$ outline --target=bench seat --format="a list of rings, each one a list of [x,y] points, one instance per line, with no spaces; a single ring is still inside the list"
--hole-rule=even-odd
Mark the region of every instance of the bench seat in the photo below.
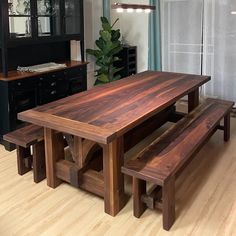
[[[135,217],[140,217],[143,212],[146,208],[145,201],[148,199],[145,197],[146,191],[146,181],[150,182],[162,187],[162,198],[159,205],[162,207],[163,215],[163,225],[164,229],[169,230],[173,223],[175,218],[175,212],[174,187],[176,174],[180,171],[199,150],[214,133],[218,129],[224,130],[224,140],[228,141],[230,137],[230,112],[234,103],[217,99],[207,99],[204,103],[182,119],[167,131],[153,143],[138,155],[137,159],[128,161],[122,169],[122,172],[133,177],[134,212]],[[224,117],[224,127],[219,124]]]
[[[44,132],[42,127],[35,125],[30,124],[22,128],[18,129],[3,136],[3,139],[7,141],[16,145],[17,153],[17,160],[18,174],[22,175],[28,172],[33,169],[34,182],[38,183],[39,182],[46,178],[45,158],[44,139]],[[30,149],[32,145],[32,150]]]

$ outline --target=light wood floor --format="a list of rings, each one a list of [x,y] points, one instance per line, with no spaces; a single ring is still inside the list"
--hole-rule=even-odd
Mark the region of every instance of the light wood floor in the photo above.
[[[187,235],[210,236],[236,235],[236,119],[232,117],[232,132],[231,141],[226,144],[222,141],[222,132],[218,131],[179,178],[176,184],[177,193],[176,196],[176,204],[177,220],[169,233],[162,230],[162,218],[160,212],[155,212],[148,209],[139,220],[132,216],[132,203],[131,199],[122,211],[114,218],[104,213],[103,208],[103,200],[99,198],[72,187],[65,183],[55,189],[51,189],[47,186],[45,181],[38,184],[33,183],[32,178],[32,172],[22,176],[17,175],[16,164],[16,152],[6,152],[2,146],[0,146],[0,236],[23,235],[49,235],[47,236],[66,235],[78,236],[85,235],[133,235],[137,236],[150,235],[175,235],[183,236]],[[127,156],[133,156],[148,142],[154,138],[150,136],[146,141],[138,145],[127,154]],[[126,181],[130,186],[130,179]],[[129,186],[126,191],[130,192]]]

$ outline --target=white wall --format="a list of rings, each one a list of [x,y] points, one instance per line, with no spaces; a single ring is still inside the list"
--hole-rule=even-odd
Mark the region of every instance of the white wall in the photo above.
[[[94,45],[95,40],[99,37],[100,23],[100,18],[103,14],[102,9],[102,0],[87,0],[85,1],[84,2],[84,7],[85,27],[85,48],[94,48],[95,44]],[[94,67],[95,69],[94,61],[92,57],[88,56],[87,59],[90,62],[88,66],[88,81],[87,83],[89,88],[93,87],[94,81],[95,81],[94,74]]]
[[[117,24],[117,27],[119,27],[124,38],[127,43],[131,45],[137,46],[138,54],[138,72],[142,71],[147,70],[148,66],[148,14],[144,13],[129,13],[125,12],[121,13],[117,13],[115,10],[111,10],[111,22],[115,21],[115,19],[119,18],[119,24]],[[136,0],[134,4],[149,4],[149,0]],[[134,0],[122,0],[118,2],[130,3],[134,3]],[[113,2],[117,2],[115,1],[110,1]]]

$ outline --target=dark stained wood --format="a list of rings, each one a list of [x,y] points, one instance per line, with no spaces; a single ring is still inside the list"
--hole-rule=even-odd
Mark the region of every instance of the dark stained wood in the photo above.
[[[104,197],[104,177],[102,172],[98,172],[90,169],[83,173],[81,177],[80,178],[81,183],[80,184],[80,188],[84,189],[85,190],[95,194],[101,197]]]
[[[43,127],[38,126],[29,124],[29,125],[26,126],[9,133],[3,136],[3,139],[11,143],[13,143],[19,146],[27,148],[28,147],[44,139]]]
[[[89,161],[93,156],[91,155],[93,154],[99,149],[99,145],[96,142],[85,139],[80,138],[80,137],[67,134],[64,134],[65,137],[72,155],[72,157],[78,168],[79,169],[80,169],[84,168]]]
[[[75,165],[71,167],[70,170],[70,184],[75,187],[79,187],[79,171],[77,166]]]
[[[224,118],[224,140],[225,142],[229,141],[230,137],[230,113],[228,113]]]
[[[23,175],[28,172],[32,169],[32,158],[30,150],[30,148],[26,148],[19,146],[17,146],[17,163],[18,173],[19,175]]]
[[[200,151],[202,147],[203,146],[207,143],[217,130],[219,130],[218,127],[220,126],[216,126],[209,134],[207,138],[206,136],[206,138],[202,144],[202,146],[199,146],[193,153],[191,157],[188,157],[190,158],[186,160],[186,161],[180,168],[176,173],[175,175],[177,179],[180,175],[181,175],[183,171],[191,162],[194,158],[196,154]]]
[[[45,158],[44,139],[43,128],[35,125],[27,125],[24,127],[4,135],[4,140],[8,141],[17,145],[17,158],[18,174],[22,175],[31,170],[33,164],[33,172],[34,182],[38,183],[43,180],[46,176],[45,168]],[[32,145],[32,155],[30,149]]]
[[[104,180],[103,173],[91,169],[83,171],[84,170],[80,171],[77,167],[76,164],[65,160],[61,160],[56,163],[56,176],[60,179],[69,183],[73,186],[75,187],[79,187],[85,190],[93,193],[101,197],[104,197]]]
[[[152,191],[152,192],[148,194],[142,195],[142,201],[146,204],[149,209],[156,209],[156,208],[160,209],[160,204],[156,204],[161,202],[162,192],[162,187],[160,186],[156,186]]]
[[[154,132],[164,124],[168,121],[175,122],[177,121],[170,118],[175,117],[174,106],[170,106],[152,117],[145,121],[141,124],[129,131],[124,135],[124,151],[126,152],[153,132]]]
[[[182,97],[196,90],[203,84],[210,80],[210,77],[206,76],[189,75],[176,73],[147,71],[124,79],[100,86],[92,89],[36,108],[17,115],[20,120],[27,121],[42,126],[46,127],[48,131],[46,144],[47,154],[47,163],[48,169],[47,174],[49,186],[55,187],[60,183],[55,174],[55,163],[61,158],[62,154],[55,155],[56,151],[52,144],[58,147],[56,143],[56,139],[50,130],[52,129],[57,131],[74,135],[79,137],[78,142],[84,139],[99,143],[103,148],[104,197],[105,207],[105,212],[113,216],[117,214],[124,205],[125,201],[123,176],[121,172],[121,167],[123,164],[123,155],[124,149],[123,140],[123,136],[136,127],[140,126],[149,119],[155,116],[162,111],[171,107],[178,100]],[[73,150],[76,155],[74,159],[81,168],[88,158],[81,160],[81,150]],[[158,126],[159,124],[170,119],[165,113],[160,123],[157,119]],[[131,145],[139,140],[139,136]],[[142,137],[140,132],[136,133]]]
[[[48,127],[51,129],[57,130],[66,133],[68,133],[91,140],[93,140],[97,142],[106,144],[107,143],[111,142],[116,136],[115,132],[111,129],[109,129],[103,128],[77,121],[71,120],[61,117],[53,115],[46,113],[39,112],[34,110],[29,110],[18,114],[19,119],[25,116],[29,117],[29,122],[33,123],[42,125],[40,126]]]
[[[26,78],[30,77],[39,76],[43,74],[45,74],[45,72],[21,72],[14,70],[16,71],[9,71],[8,73],[8,77],[5,77],[1,72],[0,75],[0,81],[11,81]],[[62,64],[66,64],[67,68],[71,68],[81,66],[87,65],[88,63],[89,62],[72,61],[67,61],[65,62],[61,62]],[[62,70],[66,69],[65,68],[61,68],[59,69],[51,70],[48,72],[54,72]]]
[[[71,169],[73,169],[75,165],[74,163],[66,160],[59,160],[56,164],[56,174],[57,178],[58,178],[68,183],[69,183],[73,182],[71,180]]]
[[[198,148],[198,147],[203,145],[205,140],[208,138],[219,124],[222,118],[229,113],[233,105],[233,102],[224,102],[220,100],[211,99],[207,99],[207,101],[201,106],[197,108],[166,132],[155,142],[140,154],[136,160],[132,160],[126,163],[125,167],[123,168],[123,172],[127,174],[153,182],[161,186],[167,177],[176,173]]]
[[[176,177],[172,176],[168,180],[167,179],[163,185],[162,192],[163,197],[162,199],[163,203],[162,205],[163,221],[163,228],[168,231],[171,227],[173,224],[175,220],[175,178]]]
[[[171,108],[171,113],[168,118],[168,121],[171,122],[176,123],[184,117],[186,116],[186,113],[180,112],[176,110],[176,106],[174,104]]]
[[[133,195],[133,215],[138,218],[141,216],[146,209],[147,208],[146,204],[142,201],[142,195],[146,194],[146,182],[142,180],[138,179],[134,177],[133,178],[133,185],[132,189]]]
[[[133,177],[134,183],[133,187],[134,197],[134,201],[138,202],[134,207],[134,213],[141,200],[137,199],[140,186],[138,185],[139,181],[149,181],[162,187],[162,199],[155,199],[155,197],[148,197],[146,194],[142,196],[142,202],[152,209],[157,208],[161,208],[163,213],[163,227],[165,230],[169,230],[175,221],[175,179],[180,170],[184,167],[214,133],[219,127],[221,130],[220,122],[224,117],[224,139],[228,140],[229,136],[230,118],[230,112],[234,104],[234,102],[212,99],[207,99],[203,105],[199,106],[167,131],[140,154],[137,159],[128,161],[122,169],[122,172]]]
[[[46,167],[47,183],[49,187],[55,188],[59,185],[60,185],[62,181],[56,176],[56,162],[64,158],[64,141],[63,136],[62,134],[50,129],[46,128],[44,130],[45,149],[46,163]]]
[[[78,137],[79,136],[74,136],[73,139],[73,146],[70,148],[74,148],[72,150],[72,154],[73,160],[74,160],[76,164],[79,169],[83,168],[84,165],[83,160],[83,147],[82,142],[83,142],[82,138]]]
[[[104,196],[105,212],[113,216],[115,216],[123,207],[125,203],[124,188],[124,177],[120,170],[123,165],[124,160],[123,141],[123,137],[121,137],[108,144],[103,146],[103,165],[104,183],[105,187],[104,188]]]
[[[40,142],[34,144],[33,147],[33,173],[34,181],[35,183],[39,183],[41,181],[46,178],[46,173],[45,158],[45,154],[44,141],[40,141]]]
[[[199,88],[196,89],[192,92],[188,94],[188,112],[190,112],[199,105]]]
[[[179,99],[196,89],[203,84],[210,80],[210,77],[162,72],[156,72],[148,71],[130,77],[101,86],[95,88],[42,106],[29,111],[23,112],[18,115],[19,119],[60,131],[71,134],[97,142],[104,143],[110,142],[118,136],[122,135],[162,110],[173,104]],[[92,130],[94,131],[92,136]]]

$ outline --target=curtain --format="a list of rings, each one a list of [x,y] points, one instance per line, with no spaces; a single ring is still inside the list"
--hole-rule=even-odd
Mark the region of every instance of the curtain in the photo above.
[[[109,19],[107,20],[110,20],[110,0],[103,0],[103,16],[104,16]]]
[[[212,79],[203,87],[202,94],[208,97],[214,97],[236,101],[236,15],[231,13],[236,10],[236,0],[187,0],[183,1],[161,0],[162,44],[162,58],[163,70],[169,71],[189,73],[210,75]]]
[[[155,5],[156,7],[156,11],[153,11],[149,16],[149,34],[148,39],[149,43],[148,52],[148,69],[151,70],[161,70],[161,50],[160,23],[160,1],[158,0],[150,0],[149,3],[151,5]]]
[[[212,76],[211,82],[207,84],[204,88],[204,94],[207,96],[219,97],[219,98],[231,100],[236,102],[236,15],[231,14],[236,11],[236,0],[217,0],[213,1],[209,0],[205,0],[205,21],[204,44],[204,52],[203,50],[204,59],[203,63],[204,67],[203,73],[208,74]]]
[[[168,71],[199,74],[201,73],[201,59],[202,37],[202,16],[203,0],[187,0],[183,1],[161,0],[161,11],[162,33],[162,58],[163,70]]]

